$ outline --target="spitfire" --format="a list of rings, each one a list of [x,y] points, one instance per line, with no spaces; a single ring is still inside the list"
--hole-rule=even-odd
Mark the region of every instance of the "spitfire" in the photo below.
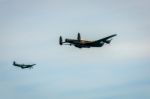
[[[14,60],[13,65],[19,67],[23,69],[27,68],[31,68],[29,69],[33,68],[34,65],[36,65],[36,64],[32,64],[28,65],[24,64],[17,64]]]
[[[65,39],[64,43],[61,35],[59,39],[59,44],[61,45],[65,44],[63,45],[71,45],[69,46],[73,45],[78,48],[84,48],[97,47],[101,47],[105,44],[110,44],[110,43],[112,39],[112,37],[117,36],[117,34],[114,34],[103,38],[98,40],[93,41],[81,40],[80,32],[79,34],[78,32],[77,39]]]

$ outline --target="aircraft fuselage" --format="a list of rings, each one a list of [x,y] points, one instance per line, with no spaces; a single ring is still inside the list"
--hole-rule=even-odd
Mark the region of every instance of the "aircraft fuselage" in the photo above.
[[[65,43],[70,43],[71,46],[72,44],[76,47],[81,48],[85,47],[84,48],[97,47],[101,47],[105,44],[103,43],[93,44],[91,43],[95,41],[80,40],[70,39],[65,39]]]

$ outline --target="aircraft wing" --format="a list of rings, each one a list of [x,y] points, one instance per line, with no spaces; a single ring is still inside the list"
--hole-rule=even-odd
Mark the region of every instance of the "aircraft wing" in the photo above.
[[[91,43],[95,43],[106,42],[107,40],[107,39],[111,38],[117,35],[118,34],[115,34],[111,35],[107,37],[97,40]]]

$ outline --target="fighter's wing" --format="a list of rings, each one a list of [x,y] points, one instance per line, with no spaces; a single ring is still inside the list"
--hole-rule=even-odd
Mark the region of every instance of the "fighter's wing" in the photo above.
[[[107,37],[97,40],[91,43],[98,43],[102,42],[107,43],[108,41],[107,40],[117,35],[118,34],[115,34],[111,35]]]
[[[32,66],[36,65],[37,64],[32,64]]]
[[[31,65],[26,65],[25,68],[31,68],[35,65],[37,64],[33,64]]]

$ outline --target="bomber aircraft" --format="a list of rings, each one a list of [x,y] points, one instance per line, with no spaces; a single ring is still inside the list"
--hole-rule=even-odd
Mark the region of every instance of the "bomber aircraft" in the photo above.
[[[24,64],[17,64],[14,60],[13,65],[19,67],[23,69],[27,68],[31,68],[29,69],[33,68],[34,65],[36,65],[36,64],[32,64],[28,65]]]
[[[61,35],[59,38],[59,44],[61,45],[65,44],[63,45],[71,45],[69,46],[73,45],[78,48],[84,48],[97,47],[101,47],[105,44],[110,44],[110,43],[112,39],[112,37],[117,36],[117,34],[114,34],[103,38],[98,40],[93,41],[81,40],[80,32],[79,34],[78,32],[77,39],[65,39],[64,43]]]

